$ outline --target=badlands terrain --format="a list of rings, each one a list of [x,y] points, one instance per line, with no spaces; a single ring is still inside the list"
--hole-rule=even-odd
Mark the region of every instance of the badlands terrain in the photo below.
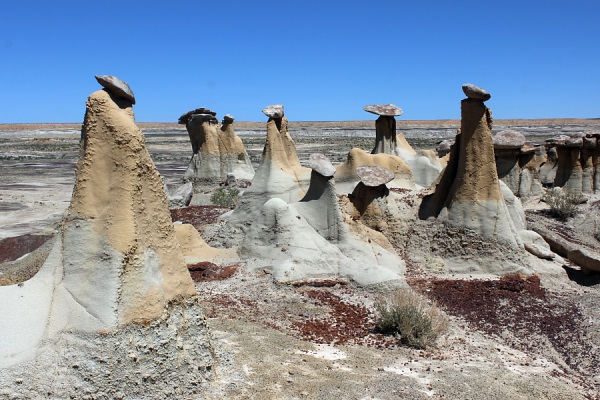
[[[406,264],[405,282],[428,299],[436,302],[451,320],[448,329],[433,347],[417,349],[401,345],[395,338],[376,332],[373,301],[390,289],[383,286],[364,288],[344,279],[317,283],[275,284],[269,269],[251,269],[242,264],[209,265],[207,269],[191,271],[211,338],[214,369],[196,372],[204,377],[196,383],[178,377],[179,370],[171,365],[163,369],[136,365],[136,352],[124,354],[128,362],[119,366],[106,362],[92,362],[71,346],[69,340],[82,341],[81,337],[63,339],[37,363],[0,371],[0,398],[270,398],[417,399],[440,398],[463,399],[555,399],[600,398],[600,276],[583,274],[578,266],[563,258],[543,261],[529,254],[504,256],[530,266],[530,271],[502,276],[481,271],[450,271],[417,255],[420,247],[448,249],[475,262],[500,263],[507,261],[496,255],[478,259],[487,249],[485,240],[460,232],[448,237],[427,227],[424,221],[407,219],[407,226],[395,227],[392,221],[364,221],[385,235]],[[0,274],[0,280],[24,280],[33,275],[50,250],[48,242],[55,234],[72,197],[82,124],[0,125]],[[353,146],[370,152],[375,142],[374,120],[350,122],[289,122],[301,164],[307,167],[311,153],[324,153],[334,165],[344,161]],[[192,155],[190,141],[183,125],[140,123],[150,155],[169,189],[178,187]],[[600,222],[600,199],[595,195],[579,207],[578,214],[564,223],[549,217],[539,195],[524,201],[528,226],[549,230],[578,245],[598,248],[596,222]],[[211,247],[222,248],[239,244],[242,239],[216,218],[228,208],[201,205],[171,210],[172,220],[192,224]],[[600,120],[495,120],[494,133],[511,128],[524,134],[528,141],[541,143],[547,138],[563,134],[600,129]],[[453,139],[461,121],[398,121],[397,127],[414,149],[434,149],[440,140]],[[255,169],[259,166],[265,142],[266,124],[234,122],[236,133],[243,141]],[[399,202],[413,208],[422,197],[417,191],[392,190]],[[129,328],[119,336],[106,337],[116,343],[141,339],[143,329]],[[97,338],[90,338],[89,348],[103,347]]]

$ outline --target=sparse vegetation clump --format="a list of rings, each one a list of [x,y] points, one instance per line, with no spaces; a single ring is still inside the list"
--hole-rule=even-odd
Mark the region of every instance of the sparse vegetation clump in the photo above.
[[[375,302],[375,308],[377,315],[377,329],[383,333],[399,335],[401,342],[413,347],[424,349],[431,345],[447,328],[448,320],[445,314],[434,304],[429,304],[415,292],[409,289],[400,289],[388,295],[379,297]]]
[[[542,197],[542,201],[548,204],[550,208],[549,212],[551,216],[555,217],[562,220],[565,220],[576,215],[578,205],[582,203],[583,197],[581,194],[566,194],[559,190],[550,190]]]
[[[238,201],[239,189],[235,188],[231,188],[227,189],[220,188],[210,196],[210,201],[214,204],[219,206],[233,208],[237,205]]]

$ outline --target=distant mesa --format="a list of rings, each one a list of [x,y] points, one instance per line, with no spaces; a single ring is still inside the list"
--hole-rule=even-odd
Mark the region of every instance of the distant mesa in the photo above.
[[[489,100],[491,97],[490,93],[483,89],[479,87],[469,83],[462,85],[462,89],[464,93],[468,98],[480,100],[485,101]]]
[[[364,111],[378,115],[383,116],[400,116],[403,114],[403,110],[397,106],[393,104],[384,104],[382,105],[368,105],[363,107]]]
[[[115,96],[124,98],[134,104],[136,103],[134,95],[131,89],[127,83],[120,79],[114,76],[100,75],[96,75],[95,78],[105,89]]]
[[[276,105],[272,105],[265,107],[262,111],[263,113],[270,118],[276,118],[274,119],[283,118],[284,116],[284,106],[281,104],[274,104]]]

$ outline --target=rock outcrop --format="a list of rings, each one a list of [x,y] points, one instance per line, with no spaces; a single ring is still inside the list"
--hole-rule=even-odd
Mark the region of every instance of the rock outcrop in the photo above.
[[[367,208],[375,199],[388,196],[389,194],[389,190],[386,185],[386,184],[394,179],[394,174],[386,168],[374,166],[363,166],[357,168],[357,173],[361,180],[356,186],[353,192],[348,195],[349,199],[361,216]]]
[[[600,133],[596,132],[587,132],[589,133],[572,134],[569,136],[561,136],[547,140],[546,145],[549,153],[553,147],[556,149],[556,157],[557,159],[553,187],[562,187],[564,192],[571,194],[580,194],[589,195],[600,192],[600,170],[599,166],[600,154],[600,148],[598,144]],[[545,175],[547,181],[552,173],[550,169]]]
[[[295,145],[287,130],[287,120],[283,113],[283,105],[266,107],[263,111],[269,118],[267,125],[267,137],[262,160],[250,187],[245,190],[235,210],[223,218],[245,234],[238,251],[241,259],[253,259],[253,268],[269,268],[277,282],[293,282],[316,278],[349,278],[362,285],[385,284],[403,285],[404,262],[396,256],[387,239],[380,234],[367,228],[359,234],[351,231],[344,220],[338,201],[334,176],[338,172],[324,155],[315,154],[310,157],[310,169],[301,166],[296,152]],[[363,154],[373,157],[380,156],[389,161],[392,156]],[[404,165],[399,158],[395,157],[398,166]]]
[[[167,308],[170,304],[195,295],[195,289],[176,241],[162,180],[146,149],[142,133],[135,123],[130,101],[108,88],[93,93],[88,98],[80,145],[80,154],[72,200],[53,248],[40,270],[33,278],[20,284],[0,288],[0,334],[3,343],[0,347],[0,366],[15,364],[34,356],[42,344],[65,331],[93,333],[113,331],[133,323],[144,323],[164,317]]]
[[[421,207],[420,216],[423,220],[432,217],[451,225],[473,230],[485,238],[503,241],[514,247],[520,246],[516,237],[516,231],[511,219],[500,188],[494,155],[494,147],[492,139],[492,113],[484,104],[483,98],[489,98],[489,93],[472,85],[465,85],[462,90],[469,97],[461,101],[461,133],[457,135],[448,163],[432,195],[425,198]]]
[[[309,160],[312,171],[309,187],[305,195],[296,206],[301,215],[305,217],[310,225],[324,238],[333,243],[337,243],[341,238],[342,215],[339,206],[333,177],[335,173],[335,168],[327,158],[323,154],[317,153],[311,155]]]
[[[394,154],[396,146],[396,121],[394,117],[402,115],[403,113],[402,109],[392,104],[387,104],[383,105],[368,105],[363,108],[366,111],[380,116],[376,121],[376,142],[375,146],[371,152],[371,154],[377,154],[381,153],[386,154]]]
[[[248,180],[252,178],[254,171],[242,141],[235,133],[233,127],[234,118],[229,114],[225,116],[220,127],[216,117],[216,113],[206,108],[199,108],[183,114],[177,122],[185,125],[189,135],[193,154],[184,176],[184,180],[195,182],[218,182],[229,174],[233,174],[238,179],[244,179]]]
[[[413,178],[413,173],[407,164],[398,156],[386,154],[370,154],[358,148],[354,148],[349,151],[346,161],[340,164],[336,165],[336,187],[339,193],[351,193],[355,187],[361,180],[357,172],[358,167],[371,166],[376,166],[385,168],[394,174],[394,178],[387,186],[391,188],[396,188],[415,189],[416,187]]]
[[[240,137],[235,134],[233,126],[234,117],[229,114],[224,116],[220,129],[219,140],[219,148],[221,168],[221,177],[231,177],[232,174],[236,179],[251,180],[254,175],[254,169],[242,141]]]
[[[415,151],[406,140],[403,134],[397,134],[396,129],[396,121],[394,117],[402,115],[403,111],[398,107],[392,104],[387,104],[383,105],[369,105],[364,107],[365,112],[366,111],[380,116],[376,121],[376,142],[371,154],[385,154],[398,156],[408,165],[412,172],[414,182],[419,186],[428,187],[437,177],[442,169],[442,167],[433,151],[427,150]]]
[[[494,150],[496,162],[496,166],[499,179],[505,183],[515,195],[525,198],[532,194],[541,194],[543,189],[539,180],[539,167],[542,162],[539,158],[535,158],[536,154],[536,147],[526,144],[526,138],[522,133],[512,130],[504,130],[493,136]]]
[[[269,118],[267,125],[267,134],[261,162],[252,180],[252,185],[245,190],[236,208],[231,216],[231,221],[252,219],[248,216],[261,209],[262,205],[271,198],[279,198],[288,203],[297,202],[305,196],[311,178],[311,169],[301,166],[296,150],[295,144],[287,128],[288,121],[284,115],[283,105],[274,105],[266,107],[263,111]]]

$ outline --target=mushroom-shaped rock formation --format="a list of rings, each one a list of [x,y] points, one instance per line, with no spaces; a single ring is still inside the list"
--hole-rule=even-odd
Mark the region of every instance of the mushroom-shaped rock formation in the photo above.
[[[221,177],[233,175],[237,179],[251,180],[254,175],[254,169],[242,141],[240,137],[235,134],[233,126],[234,117],[228,114],[223,119],[220,129],[219,140],[219,147],[221,171]]]
[[[473,96],[481,91],[473,89],[471,84],[465,91],[470,97],[461,101],[461,132],[456,138],[456,143],[452,150],[448,164],[442,175],[433,195],[426,197],[421,205],[420,216],[424,220],[432,216],[451,225],[469,229],[478,233],[484,238],[501,240],[513,247],[518,247],[520,242],[516,238],[516,230],[511,220],[501,192],[495,163],[492,136],[492,113],[484,104],[482,100]]]
[[[494,151],[498,178],[506,183],[506,184],[515,194],[519,193],[521,169],[519,163],[519,159],[521,155],[521,149],[525,143],[526,139],[522,133],[512,130],[505,130],[493,136]]]
[[[553,185],[555,179],[557,168],[558,161],[558,157],[557,152],[555,147],[549,147],[546,153],[546,161],[540,166],[539,173],[540,180],[543,186],[549,187]]]
[[[375,199],[389,195],[389,190],[386,185],[386,184],[394,179],[394,174],[389,170],[385,168],[376,166],[363,166],[357,168],[357,174],[361,180],[357,185],[354,190],[348,197],[358,212],[362,215],[368,207]]]
[[[562,187],[565,192],[572,194],[584,194],[589,195],[600,191],[598,173],[598,159],[600,155],[600,149],[598,146],[598,140],[600,137],[600,133],[593,132],[579,134],[573,133],[568,136],[561,136],[546,141],[547,147],[555,147],[557,157],[556,172],[553,184],[556,187]],[[542,171],[548,175],[547,171]]]
[[[296,205],[297,210],[320,235],[332,243],[337,243],[340,239],[342,228],[342,215],[339,206],[333,176],[336,170],[329,160],[323,154],[315,153],[310,156],[309,162],[312,169],[310,184],[306,195]]]
[[[234,118],[229,114],[224,117],[221,127],[217,126],[218,121],[216,117],[216,113],[206,108],[199,108],[187,112],[179,118],[178,123],[185,124],[190,138],[193,154],[184,176],[185,181],[200,182],[218,182],[229,174],[233,174],[238,179],[251,179],[254,171],[241,139],[235,133],[233,127]]]
[[[130,104],[135,104],[135,98],[133,93],[128,84],[115,76],[97,75],[96,74],[95,78],[103,87],[115,96],[123,98],[132,103]]]
[[[406,163],[400,157],[386,154],[370,154],[358,148],[352,148],[348,154],[346,162],[336,165],[336,187],[339,193],[350,193],[361,180],[357,173],[357,168],[364,166],[377,166],[385,168],[389,170],[394,174],[394,178],[387,186],[391,188],[398,188],[415,189],[412,172]]]
[[[368,105],[363,108],[366,111],[380,116],[376,121],[376,142],[375,146],[371,152],[373,154],[377,154],[381,153],[386,154],[393,154],[396,146],[396,121],[394,116],[399,116],[403,114],[402,109],[392,104],[387,104],[383,105]]]
[[[208,182],[215,182],[221,180],[221,172],[218,135],[216,113],[206,108],[199,108],[188,112],[179,117],[178,123],[185,124],[192,146],[192,156],[187,169],[184,175],[184,180],[195,182],[201,181]]]
[[[252,185],[245,190],[236,208],[230,216],[230,222],[245,221],[255,212],[259,212],[265,202],[270,198],[277,197],[289,203],[297,202],[305,196],[311,178],[311,169],[301,166],[296,150],[295,144],[287,128],[288,122],[286,116],[277,117],[283,114],[283,105],[276,105],[265,108],[264,113],[276,116],[268,118],[267,127],[267,135],[261,162],[252,180]]]
[[[398,156],[407,164],[412,171],[415,183],[421,186],[429,186],[437,177],[442,168],[433,152],[425,151],[416,152],[408,143],[402,134],[397,134],[396,129],[396,121],[394,117],[402,115],[403,111],[398,107],[392,104],[387,104],[383,105],[368,105],[363,108],[366,111],[380,116],[376,121],[376,142],[371,154],[386,154]]]
[[[518,195],[520,198],[525,199],[532,195],[540,195],[544,193],[543,186],[540,179],[540,168],[546,161],[546,155],[542,146],[536,144],[534,145],[526,144],[521,148],[521,152],[519,156],[519,165],[521,170]]]
[[[87,101],[74,189],[72,199],[53,249],[38,273],[31,279],[20,284],[0,288],[0,336],[3,344],[0,348],[0,367],[19,362],[35,355],[42,345],[52,347],[53,340],[66,330],[71,335],[86,332],[85,343],[95,338],[94,333],[113,332],[137,322],[144,323],[163,318],[195,295],[195,288],[176,240],[162,180],[146,149],[142,133],[135,123],[131,105],[123,107],[121,98],[101,89],[90,95]],[[203,325],[202,340],[190,339],[209,354],[209,342]],[[174,319],[168,326],[178,335],[187,329]],[[146,341],[151,342],[156,334],[147,333]],[[170,333],[163,336],[169,340],[176,340]],[[195,371],[196,361],[190,361]],[[151,356],[139,356],[145,360]]]

